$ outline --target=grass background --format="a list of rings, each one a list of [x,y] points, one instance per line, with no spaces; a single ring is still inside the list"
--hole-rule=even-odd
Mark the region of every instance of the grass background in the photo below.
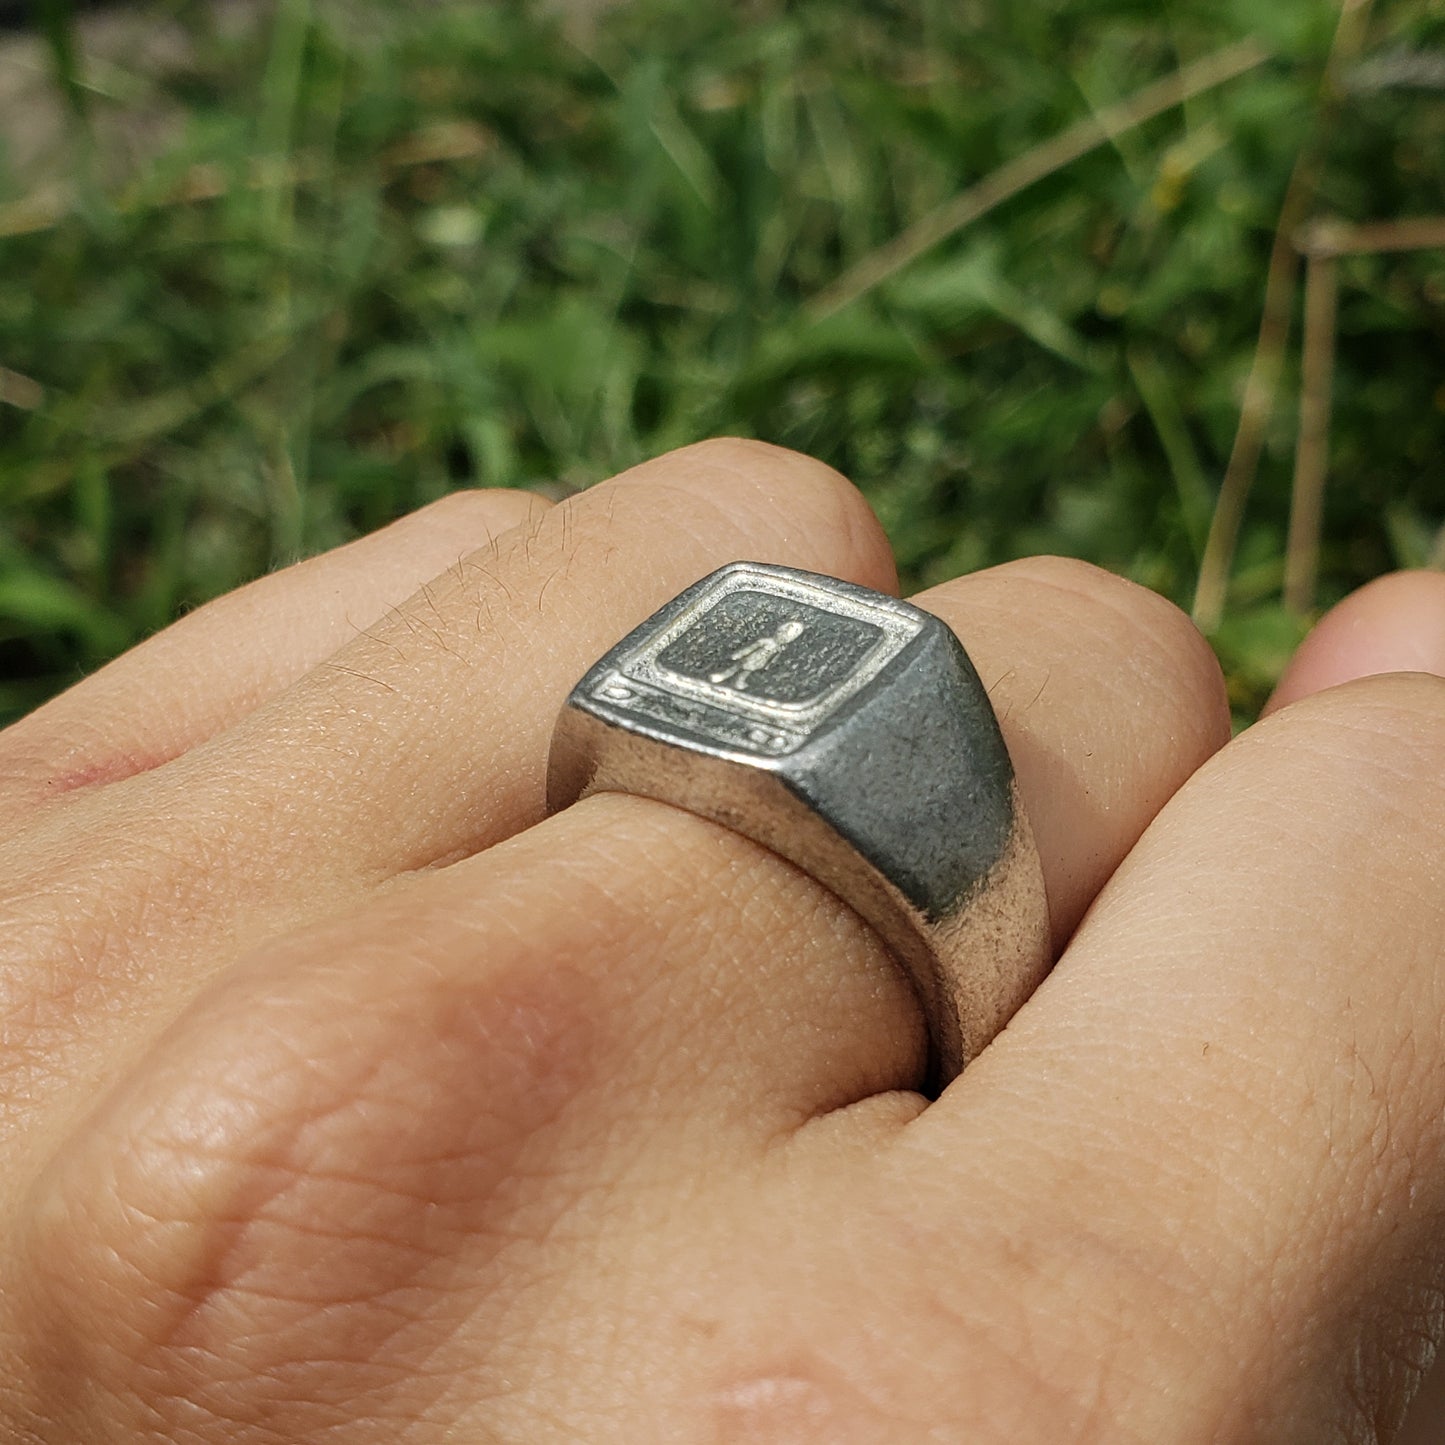
[[[264,570],[337,543],[459,485],[537,486],[559,496],[670,447],[718,432],[745,433],[816,453],[858,480],[882,515],[911,586],[1039,550],[1089,557],[1190,605],[1259,330],[1267,267],[1291,175],[1301,165],[1302,215],[1362,222],[1445,214],[1445,3],[1426,0],[1354,6],[1366,24],[1353,53],[1332,52],[1339,9],[1321,0],[816,0],[704,6],[693,0],[632,0],[587,22],[525,3],[278,0],[258,24],[228,24],[199,2],[152,6],[189,35],[185,52],[146,76],[183,122],[143,164],[117,176],[96,158],[95,127],[127,104],[126,87],[91,73],[62,0],[43,0],[54,82],[71,115],[65,174],[40,178],[7,161],[0,117],[0,719],[16,715],[185,609]],[[1445,561],[1445,249],[1344,260],[1320,603],[1383,571]],[[1213,631],[1241,717],[1255,708],[1308,619],[1280,602],[1295,434],[1296,345],[1290,348],[1234,557],[1223,620]],[[838,310],[818,300],[962,191],[1159,78],[1251,35],[1269,54],[1261,64],[1094,149],[934,244]]]

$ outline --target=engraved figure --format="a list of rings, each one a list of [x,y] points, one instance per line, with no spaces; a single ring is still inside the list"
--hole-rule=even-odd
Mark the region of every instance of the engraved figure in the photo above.
[[[710,679],[715,685],[730,682],[737,691],[745,691],[750,677],[773,662],[786,645],[794,641],[806,630],[806,623],[795,619],[782,623],[774,635],[761,638],[737,650],[729,656],[734,666],[710,675]]]

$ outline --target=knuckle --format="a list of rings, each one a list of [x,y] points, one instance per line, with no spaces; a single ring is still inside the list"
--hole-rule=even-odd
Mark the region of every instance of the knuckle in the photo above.
[[[1229,710],[1222,671],[1212,649],[1187,614],[1170,600],[1148,588],[1091,563],[1067,557],[1047,556],[1020,560],[997,569],[1002,576],[1030,588],[1042,588],[1063,595],[1066,624],[1072,632],[1097,632],[1111,657],[1127,658],[1137,686],[1172,704],[1171,711],[1181,726],[1197,727],[1205,754],[1219,747],[1229,737]]]
[[[719,437],[701,441],[667,454],[655,463],[702,476],[719,473],[724,476],[761,475],[802,486],[811,485],[827,489],[851,489],[851,484],[831,466],[809,455],[768,442],[738,437]]]
[[[308,947],[285,946],[245,967],[205,998],[43,1172],[25,1199],[21,1247],[34,1372],[62,1396],[84,1378],[129,1399],[129,1380],[144,1379],[153,1396],[221,1413],[232,1408],[234,1388],[206,1363],[228,1353],[261,1388],[284,1373],[310,1404],[358,1384],[353,1368],[383,1352],[403,1323],[411,1343],[439,1342],[482,1303],[458,1285],[458,1258],[482,1276],[486,1253],[545,1238],[551,1213],[566,1207],[572,1191],[554,1187],[545,1147],[528,1152],[584,1086],[587,1017],[533,967],[454,969],[409,949],[397,929],[359,946],[325,949],[319,964]]]
[[[1132,1427],[1123,1365],[1099,1345],[1100,1333],[1079,1331],[1089,1344],[1062,1344],[1030,1318],[998,1323],[981,1318],[975,1280],[966,1299],[959,1296],[957,1278],[933,1291],[909,1289],[906,1316],[893,1302],[904,1285],[896,1278],[874,1284],[891,1331],[869,1328],[866,1338],[837,1323],[801,1336],[790,1332],[759,1341],[747,1366],[719,1372],[706,1398],[709,1439],[795,1445],[870,1445],[874,1442],[931,1439],[966,1440],[973,1445],[1045,1445],[1066,1440],[1075,1445],[1141,1445],[1154,1437]]]
[[[1041,555],[1004,564],[999,570],[1002,574],[1072,594],[1087,605],[1109,610],[1144,628],[1164,627],[1172,634],[1198,636],[1197,631],[1184,613],[1170,601],[1152,590],[1094,563],[1066,556]]]
[[[1071,594],[1090,608],[1120,620],[1139,635],[1154,639],[1162,652],[1187,660],[1213,677],[1220,671],[1207,642],[1187,614],[1170,600],[1151,589],[1100,566],[1074,558],[1043,556],[1006,564],[1008,569],[1034,581]]]
[[[703,1437],[710,1440],[748,1442],[752,1445],[869,1445],[879,1441],[912,1438],[925,1422],[904,1417],[894,1409],[878,1403],[856,1380],[841,1380],[835,1367],[800,1353],[778,1368],[742,1372],[720,1383],[704,1405]]]
[[[1445,679],[1422,673],[1394,673],[1362,678],[1308,697],[1287,707],[1258,727],[1261,742],[1267,739],[1299,759],[1328,798],[1352,798],[1402,812],[1437,829],[1445,828],[1441,805],[1445,800]]]
[[[709,1362],[706,1397],[722,1427],[707,1438],[801,1442],[948,1439],[987,1445],[1039,1445],[1060,1440],[1082,1445],[1137,1445],[1160,1437],[1137,1429],[1133,1392],[1154,1383],[1150,1366],[1167,1363],[1160,1352],[1141,1351],[1138,1330],[1151,1305],[1162,1303],[1156,1282],[1107,1247],[1080,1258],[1091,1242],[1073,1227],[1021,1226],[1017,1219],[961,1219],[952,1209],[931,1208],[929,1186],[901,1195],[891,1185],[854,1193],[843,1228],[865,1244],[849,1263],[846,1310],[835,1282],[817,1274],[809,1254],[819,1226],[806,1226],[792,1255],[803,1271],[770,1280],[771,1295],[747,1300],[752,1325],[744,1337],[730,1336]],[[967,1279],[935,1261],[967,1257]],[[1130,1310],[1133,1288],[1145,1290]]]
[[[754,560],[771,561],[843,575],[883,591],[896,591],[897,578],[888,539],[864,495],[837,470],[816,458],[769,443],[741,438],[717,438],[694,444],[635,469],[624,481],[662,483],[702,496],[715,505],[729,531],[743,533]]]
[[[735,487],[742,479],[757,485],[769,501],[785,500],[790,508],[813,506],[826,510],[831,517],[850,524],[860,517],[872,518],[872,514],[858,489],[832,466],[807,454],[765,442],[738,438],[720,438],[700,443],[678,455],[678,459],[712,481]]]
[[[121,779],[154,764],[153,760],[133,757],[118,750],[101,719],[69,711],[65,693],[0,732],[0,788],[13,798],[21,817],[51,811],[81,791]]]
[[[1105,597],[1119,606],[1117,599],[1126,598],[1146,607],[1158,602],[1170,607],[1159,595],[1099,565],[1077,558],[1059,555],[1035,555],[1002,564],[994,570],[998,576],[1044,584],[1060,590],[1076,593],[1087,601]]]
[[[1362,678],[1335,690],[1335,701],[1346,703],[1359,713],[1363,725],[1376,730],[1387,740],[1393,735],[1410,745],[1427,744],[1445,750],[1445,740],[1441,733],[1441,723],[1445,721],[1445,678],[1422,672],[1397,672]]]
[[[542,496],[520,489],[497,488],[493,489],[465,489],[451,492],[421,508],[408,519],[447,533],[459,530],[493,533],[539,518],[553,505]]]
[[[28,839],[33,855],[30,866],[13,871],[0,902],[0,1033],[8,1042],[0,1061],[0,1112],[29,1112],[65,1085],[77,1054],[92,1046],[98,1015],[116,1017],[123,994],[134,984],[137,958],[209,908],[205,890],[222,863],[227,841],[181,817],[135,815],[127,832],[106,834],[94,826],[91,802],[79,798],[73,815],[56,819],[57,827],[35,829]]]

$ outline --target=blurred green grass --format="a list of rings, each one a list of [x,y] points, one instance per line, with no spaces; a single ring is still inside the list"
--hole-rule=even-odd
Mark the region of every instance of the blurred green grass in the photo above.
[[[181,133],[123,186],[98,176],[85,139],[97,108],[61,4],[48,7],[58,81],[74,110],[70,199],[52,215],[27,202],[37,182],[0,163],[0,719],[16,715],[187,608],[266,569],[330,546],[459,485],[580,487],[676,444],[732,431],[821,455],[860,482],[885,521],[912,587],[1038,550],[1071,554],[1120,570],[1188,606],[1256,339],[1267,259],[1292,165],[1313,132],[1324,156],[1313,213],[1360,221],[1445,213],[1445,12],[1436,0],[1377,6],[1362,56],[1319,98],[1337,12],[1315,1],[1130,0],[816,0],[705,8],[687,0],[635,0],[582,27],[532,5],[279,0],[267,25],[222,32],[199,6],[171,2],[164,11],[190,27],[191,51],[155,79],[186,119]],[[1387,569],[1437,561],[1445,504],[1445,251],[1345,260],[1321,601]],[[820,317],[815,299],[910,225],[1015,157],[1179,67],[1252,34],[1270,49],[1269,61],[1104,144],[943,241],[841,310]],[[1304,624],[1279,603],[1294,439],[1294,362],[1269,429],[1216,642],[1242,714],[1256,706]]]

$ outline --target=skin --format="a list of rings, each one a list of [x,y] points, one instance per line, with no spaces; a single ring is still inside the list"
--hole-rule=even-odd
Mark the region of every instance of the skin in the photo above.
[[[811,879],[737,835],[647,799],[601,795],[544,820],[542,788],[550,727],[565,691],[595,657],[692,580],[740,556],[893,587],[887,543],[856,491],[819,463],[752,443],[717,441],[660,459],[555,508],[504,492],[461,496],[203,609],[0,736],[0,1437],[18,1442],[626,1442],[1083,1442],[1361,1442],[1390,1438],[1436,1347],[1445,1263],[1445,728],[1445,587],[1437,576],[1383,579],[1325,618],[1282,683],[1275,712],[1232,742],[1217,664],[1184,616],[1152,594],[1079,562],[1036,558],[958,580],[915,599],[955,626],[991,690],[1044,860],[1058,967],[1011,1025],[936,1103],[919,1095],[925,1033],[908,987],[867,927]]]

